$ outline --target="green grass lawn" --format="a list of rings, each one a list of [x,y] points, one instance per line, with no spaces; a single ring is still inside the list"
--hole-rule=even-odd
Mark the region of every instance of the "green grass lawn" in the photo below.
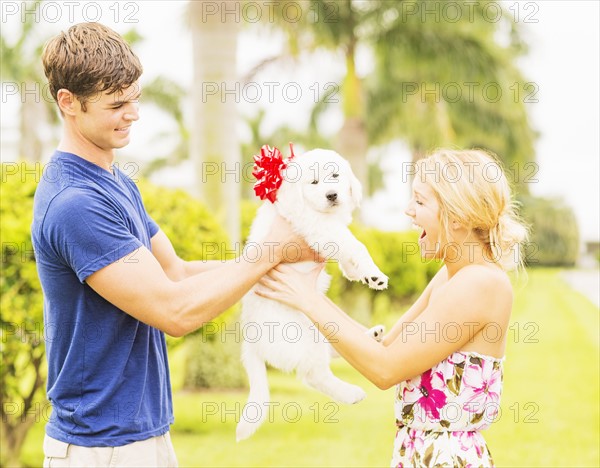
[[[485,434],[497,466],[600,466],[599,397],[599,350],[598,346],[599,310],[588,300],[568,287],[558,276],[558,270],[531,270],[525,286],[516,286],[516,298],[508,344],[500,419]],[[275,371],[270,373],[272,401],[278,403],[271,412],[273,422],[264,424],[252,438],[240,443],[235,443],[235,427],[247,395],[245,391],[216,391],[196,393],[175,392],[175,424],[171,431],[180,466],[388,466],[394,437],[393,390],[381,392],[339,359],[333,366],[334,372],[342,378],[362,386],[369,394],[363,402],[350,406],[336,404],[300,383],[293,377]],[[42,459],[41,443],[43,432],[43,422],[33,427],[21,459],[26,465],[39,466]],[[173,362],[174,386],[179,379],[181,370],[178,362]],[[172,360],[177,361],[177,353],[173,353]]]

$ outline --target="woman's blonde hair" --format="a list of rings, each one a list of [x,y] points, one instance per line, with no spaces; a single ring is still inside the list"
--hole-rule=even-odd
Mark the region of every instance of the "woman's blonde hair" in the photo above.
[[[417,162],[416,177],[431,187],[435,193],[440,207],[440,215],[441,231],[447,240],[451,239],[450,224],[455,221],[471,230],[485,246],[485,254],[488,259],[499,264],[507,270],[523,266],[521,245],[527,238],[528,230],[519,218],[508,180],[497,158],[484,150],[460,150],[438,149],[429,156]]]

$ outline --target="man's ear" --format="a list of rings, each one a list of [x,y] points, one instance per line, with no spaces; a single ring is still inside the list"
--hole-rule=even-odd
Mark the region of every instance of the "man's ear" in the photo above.
[[[74,115],[77,109],[80,105],[77,99],[73,93],[66,89],[63,88],[58,90],[57,95],[57,103],[62,113],[66,115]]]

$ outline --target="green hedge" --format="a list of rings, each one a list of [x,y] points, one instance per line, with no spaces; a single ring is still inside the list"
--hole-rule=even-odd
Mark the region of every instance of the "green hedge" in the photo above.
[[[571,267],[575,265],[578,258],[580,242],[577,220],[572,209],[561,200],[529,196],[524,196],[519,199],[522,204],[521,215],[527,223],[531,226],[530,239],[524,250],[524,259],[528,266],[558,266]]]
[[[187,337],[185,341],[185,375],[183,380],[184,388],[189,389],[216,388],[246,388],[246,375],[241,362],[241,345],[242,337],[239,319],[239,307],[234,307],[204,326],[199,332]]]
[[[140,190],[147,211],[170,239],[178,255],[185,260],[205,260],[222,259],[225,251],[228,246],[228,238],[226,232],[217,222],[214,216],[197,200],[192,197],[185,191],[159,187],[141,179],[137,184]]]
[[[2,247],[2,254],[0,278],[0,352],[2,359],[0,370],[0,393],[3,410],[0,439],[0,466],[10,465],[16,462],[25,436],[30,426],[43,415],[44,387],[46,375],[46,364],[44,359],[42,293],[37,275],[30,235],[32,217],[33,197],[40,173],[35,167],[16,163],[2,163],[0,171],[1,184],[0,211],[0,240]]]

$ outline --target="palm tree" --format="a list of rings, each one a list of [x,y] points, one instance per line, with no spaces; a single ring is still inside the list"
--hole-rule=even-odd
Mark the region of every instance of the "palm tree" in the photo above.
[[[256,66],[249,76],[271,64],[291,56],[297,58],[302,53],[313,52],[320,48],[325,48],[344,57],[347,70],[345,78],[340,89],[344,119],[344,123],[335,140],[334,147],[349,160],[364,189],[368,191],[368,171],[365,157],[368,149],[368,139],[364,120],[365,110],[365,97],[363,81],[356,72],[356,50],[360,42],[358,30],[364,15],[363,11],[353,8],[351,0],[344,0],[335,2],[318,0],[308,2],[294,3],[295,8],[303,8],[297,19],[290,20],[286,2],[278,2],[271,8],[276,23],[270,23],[272,15],[262,15],[264,19],[269,21],[269,25],[280,29],[285,33],[287,41],[287,50],[281,57],[271,57]],[[311,117],[309,133],[317,134],[317,118],[327,107],[330,95],[326,92],[320,98]]]
[[[4,35],[0,35],[0,55],[2,59],[2,67],[0,67],[0,76],[5,87],[10,83],[15,86],[21,97],[21,103],[18,116],[19,124],[18,156],[26,161],[35,162],[42,160],[44,139],[44,130],[57,122],[54,104],[49,92],[45,92],[43,74],[39,58],[42,50],[43,44],[36,30],[36,22],[37,14],[28,14],[24,19],[21,30],[14,45],[9,45]],[[41,0],[29,3],[25,8],[29,11],[36,11],[40,8]]]
[[[515,87],[527,87],[514,61],[525,49],[515,25],[508,14],[504,14],[505,27],[510,28],[510,43],[502,47],[496,38],[501,27],[498,23],[484,20],[486,2],[470,5],[473,9],[470,17],[464,4],[458,23],[422,21],[419,15],[403,15],[402,5],[390,1],[377,14],[385,25],[378,34],[378,40],[374,45],[376,57],[376,71],[369,79],[369,133],[374,143],[386,142],[399,135],[410,144],[415,162],[428,150],[438,146],[455,145],[466,147],[483,147],[500,154],[507,166],[517,163],[523,164],[534,160],[534,142],[536,135],[531,128],[523,99],[516,99]],[[520,190],[527,190],[522,180],[515,180]],[[412,3],[420,8],[424,9],[425,1]],[[427,2],[431,11],[432,2]]]
[[[196,166],[198,192],[209,208],[213,210],[218,219],[223,222],[233,244],[239,243],[240,233],[239,201],[241,189],[240,184],[241,164],[239,142],[236,134],[237,114],[235,95],[226,94],[228,90],[234,90],[236,85],[236,55],[238,26],[234,15],[206,14],[206,1],[190,1],[189,6],[189,14],[192,32],[194,71],[192,95],[193,105],[193,124],[190,141],[191,145],[191,154]],[[234,9],[239,6],[239,1],[229,1],[227,9]]]
[[[450,83],[479,83],[481,88],[486,83],[497,83],[507,93],[510,86],[523,81],[513,63],[518,54],[524,51],[517,28],[506,13],[497,24],[484,16],[488,2],[480,2],[473,8],[473,2],[452,2],[461,8],[458,17],[455,13],[449,21],[423,20],[423,11],[444,11],[444,2],[423,0],[410,2],[377,0],[366,2],[343,0],[335,2],[313,0],[302,3],[303,13],[298,21],[290,21],[283,7],[275,8],[276,27],[286,32],[289,55],[326,49],[344,58],[347,69],[340,88],[344,122],[338,134],[336,149],[348,158],[368,193],[366,154],[368,147],[401,138],[408,142],[416,160],[428,149],[444,144],[467,145],[475,144],[493,149],[509,161],[533,160],[533,141],[535,136],[530,127],[523,103],[505,99],[500,103],[486,102],[485,98],[468,99],[466,92],[463,99],[453,102],[456,96],[447,96],[442,93],[409,94],[406,84],[417,84],[420,91],[442,88]],[[359,46],[369,47],[375,58],[375,70],[366,77],[359,76],[356,67],[356,56]],[[509,46],[500,46],[494,38],[503,28],[510,30]],[[317,114],[326,107],[320,104],[314,109]],[[313,114],[312,123],[319,117]]]
[[[189,158],[189,130],[184,120],[183,109],[183,101],[187,91],[170,79],[159,76],[143,86],[143,91],[144,101],[153,104],[173,120],[176,126],[176,133],[177,145],[168,154],[160,156],[155,156],[148,162],[138,161],[143,165],[142,174],[147,177],[167,166],[171,166],[176,165]],[[168,136],[168,132],[163,132],[156,136],[156,140],[163,139]]]

